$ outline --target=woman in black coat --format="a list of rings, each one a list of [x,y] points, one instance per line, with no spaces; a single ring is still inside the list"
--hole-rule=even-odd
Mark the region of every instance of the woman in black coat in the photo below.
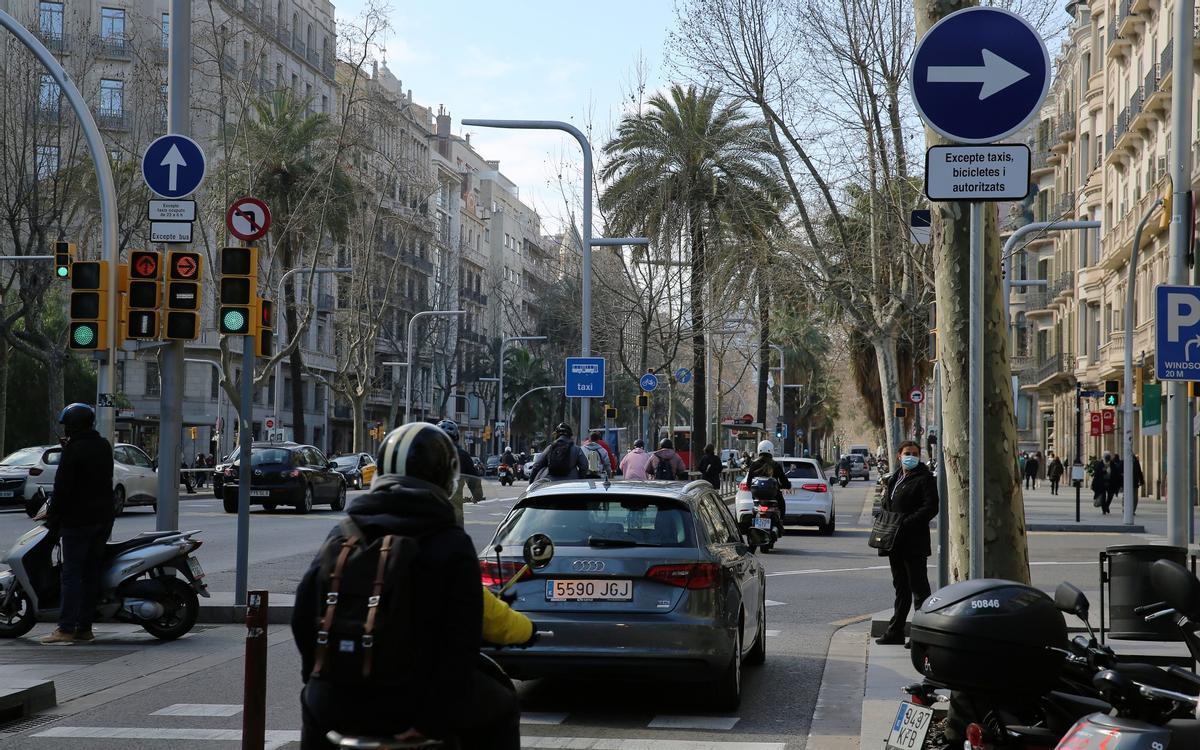
[[[890,550],[880,550],[880,555],[888,556],[895,592],[894,614],[885,633],[875,642],[884,645],[904,643],[904,628],[911,606],[919,608],[931,592],[925,563],[931,554],[930,521],[938,515],[939,503],[935,478],[926,465],[919,461],[920,445],[912,441],[901,442],[898,457],[900,468],[888,478],[882,505],[883,510],[902,513],[900,527]]]

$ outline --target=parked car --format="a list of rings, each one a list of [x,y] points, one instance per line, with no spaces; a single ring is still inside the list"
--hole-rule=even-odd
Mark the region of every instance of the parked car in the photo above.
[[[554,542],[555,554],[547,568],[514,584],[514,608],[529,615],[540,627],[556,634],[525,649],[501,649],[492,654],[512,677],[523,680],[555,675],[615,675],[627,681],[638,677],[680,679],[707,684],[705,691],[722,710],[732,710],[740,702],[742,664],[762,664],[766,655],[765,571],[761,563],[752,555],[727,507],[707,482],[618,482],[607,486],[586,480],[535,482],[513,507],[479,557],[484,585],[503,583],[521,566],[523,543],[533,533],[547,534]]]
[[[543,452],[535,452],[531,458],[524,465],[523,470],[528,481],[532,481],[532,468]]]
[[[502,458],[498,455],[494,455],[492,456],[488,456],[485,463],[485,467],[484,476],[495,476],[498,472],[498,468]]]
[[[336,470],[336,464],[330,461],[314,446],[291,443],[254,443],[251,447],[251,467],[250,504],[261,505],[270,512],[280,505],[292,506],[298,513],[310,513],[315,504],[326,503],[335,511],[344,510],[346,501],[347,483],[345,477]],[[233,463],[225,470],[223,484],[223,507],[226,513],[235,513],[238,509],[240,455],[235,453]]]
[[[0,461],[0,503],[11,502],[22,503],[31,498],[36,489],[35,483],[29,481],[31,470],[35,468],[39,458],[50,446],[32,446],[13,452]]]
[[[231,456],[228,455],[222,458],[220,462],[214,465],[212,480],[212,488],[214,496],[219,499],[223,497],[223,490],[224,472],[232,462]]]
[[[333,460],[336,469],[346,480],[349,485],[355,489],[361,489],[365,486],[369,486],[375,474],[376,467],[374,459],[369,453],[357,453],[338,457]]]
[[[775,459],[783,467],[791,485],[790,489],[783,489],[786,516],[783,520],[784,525],[816,525],[824,536],[835,532],[835,512],[833,492],[829,483],[824,477],[821,467],[816,459],[784,457]],[[752,522],[754,502],[744,476],[739,484],[735,499],[735,512],[741,532],[745,534]]]
[[[113,448],[114,467],[113,488],[113,498],[116,511],[119,515],[127,506],[148,505],[156,509],[157,501],[157,482],[156,463],[141,449],[131,444],[117,443]],[[39,487],[49,494],[52,490],[56,473],[61,457],[61,446],[46,446],[40,449],[41,453],[37,461],[28,471],[31,481],[26,483],[26,497],[30,499]]]

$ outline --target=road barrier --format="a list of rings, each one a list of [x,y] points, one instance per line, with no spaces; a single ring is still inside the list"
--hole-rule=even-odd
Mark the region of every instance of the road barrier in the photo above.
[[[246,611],[246,628],[242,741],[242,750],[263,750],[265,743],[265,710],[267,658],[268,591],[248,591]]]

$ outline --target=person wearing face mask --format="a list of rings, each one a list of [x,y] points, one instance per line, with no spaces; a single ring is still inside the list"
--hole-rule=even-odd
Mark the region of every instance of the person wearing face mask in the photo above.
[[[911,606],[918,608],[931,593],[926,567],[927,559],[931,554],[931,539],[929,523],[938,514],[939,504],[935,478],[926,465],[920,462],[920,445],[912,440],[900,444],[898,459],[900,468],[888,478],[882,504],[883,510],[901,513],[900,527],[890,550],[880,550],[880,556],[888,556],[895,592],[894,614],[885,633],[875,641],[881,645],[896,645],[905,643],[904,628]]]

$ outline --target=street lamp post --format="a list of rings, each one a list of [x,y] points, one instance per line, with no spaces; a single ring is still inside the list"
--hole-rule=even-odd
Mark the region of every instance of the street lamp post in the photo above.
[[[780,373],[778,393],[779,403],[779,417],[780,421],[784,421],[784,395],[786,368],[784,351],[781,346],[773,344],[768,344],[768,347],[777,351],[780,357]]]
[[[496,412],[496,418],[498,422],[503,414],[504,384],[505,349],[510,342],[521,341],[547,341],[547,336],[511,336],[502,339],[500,350],[498,374],[498,398]],[[500,453],[501,436],[496,434],[496,454]],[[509,424],[506,420],[504,428],[504,437],[507,442],[509,430]]]
[[[406,369],[405,406],[404,422],[413,422],[411,415],[411,396],[413,365],[415,361],[413,354],[413,340],[415,324],[419,318],[426,316],[439,316],[448,317],[465,315],[467,311],[459,310],[448,311],[444,310],[429,310],[416,313],[409,320],[407,328],[406,347],[406,353],[408,357],[408,365]]]
[[[316,268],[298,268],[290,269],[282,274],[277,284],[275,299],[282,300],[284,284],[288,278],[297,273],[326,274],[341,273],[349,273],[354,269],[347,267],[318,267]],[[276,361],[274,374],[275,380],[274,418],[277,428],[282,428],[280,413],[282,397],[282,384],[281,369],[283,357]],[[289,336],[293,334],[285,330],[285,334]],[[304,442],[304,436],[301,436],[300,442]],[[286,315],[283,319],[286,325]]]

